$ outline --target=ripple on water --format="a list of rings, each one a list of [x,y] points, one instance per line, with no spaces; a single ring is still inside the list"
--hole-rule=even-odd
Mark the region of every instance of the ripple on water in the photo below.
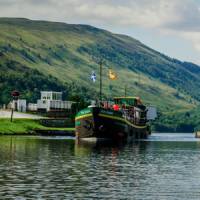
[[[153,134],[148,140],[121,145],[87,144],[77,144],[74,140],[63,138],[21,137],[0,137],[0,195],[1,199],[99,199],[166,199],[170,200],[179,199],[184,200],[189,199],[200,200],[200,172],[199,168],[200,164],[200,140],[194,138],[192,134]]]

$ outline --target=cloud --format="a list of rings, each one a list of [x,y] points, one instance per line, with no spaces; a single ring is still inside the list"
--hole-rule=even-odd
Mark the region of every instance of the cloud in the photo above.
[[[200,52],[200,33],[198,32],[184,32],[186,33],[182,33],[182,37],[183,37],[188,40],[191,41],[195,49]]]
[[[196,0],[192,0],[122,0],[78,0],[6,0],[0,0],[0,16],[14,16],[12,15],[23,17],[37,18],[42,17],[48,19],[52,19],[64,21],[77,21],[81,19],[87,23],[93,22],[97,22],[101,24],[108,24],[130,26],[135,26],[134,25],[146,27],[157,28],[180,29],[184,30],[191,29],[197,29],[196,23],[199,23],[200,19],[199,4]]]
[[[24,17],[33,19],[37,19],[57,21],[72,23],[81,23],[90,24],[98,26],[121,27],[140,27],[157,30],[164,34],[176,35],[192,42],[196,50],[200,51],[200,36],[198,36],[200,29],[200,1],[196,0],[58,0],[0,0],[0,16],[5,17],[5,16],[12,17]]]

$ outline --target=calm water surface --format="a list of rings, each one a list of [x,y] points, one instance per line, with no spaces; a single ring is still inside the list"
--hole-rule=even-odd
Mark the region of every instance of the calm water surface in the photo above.
[[[178,199],[182,200],[186,200],[200,199],[200,140],[194,138],[193,134],[154,134],[147,140],[124,145],[116,145],[116,146],[104,144],[99,145],[91,144],[77,144],[75,140],[68,138],[36,137],[0,137],[0,199],[17,199],[21,200],[26,199],[127,199],[174,200]]]

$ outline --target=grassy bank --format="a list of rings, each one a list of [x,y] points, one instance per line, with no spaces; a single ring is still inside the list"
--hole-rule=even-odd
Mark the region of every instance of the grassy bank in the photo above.
[[[49,130],[54,131],[52,130],[59,131],[72,131],[75,129],[73,128],[58,128],[46,127],[40,124],[39,121],[40,120],[28,119],[14,119],[13,122],[10,122],[10,119],[0,119],[0,135],[20,134],[36,134],[35,130]]]

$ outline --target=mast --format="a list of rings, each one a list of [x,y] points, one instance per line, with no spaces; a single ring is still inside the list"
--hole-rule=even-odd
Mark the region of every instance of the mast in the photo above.
[[[92,58],[99,66],[99,75],[100,79],[99,84],[99,104],[102,100],[102,76],[103,66],[102,66],[104,63],[104,61],[102,57],[98,58],[96,57],[92,57]]]
[[[99,98],[100,103],[102,100],[102,65],[103,63],[102,58],[99,63],[100,79],[100,85]]]

